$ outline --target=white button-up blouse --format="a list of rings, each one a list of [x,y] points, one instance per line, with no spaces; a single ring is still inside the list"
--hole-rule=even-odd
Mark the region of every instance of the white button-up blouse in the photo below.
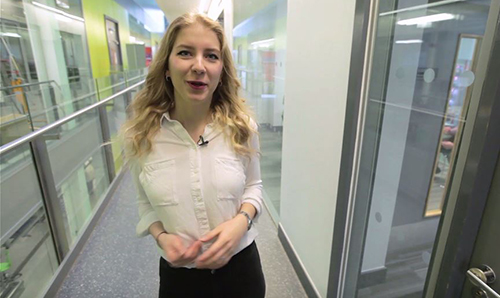
[[[220,224],[236,216],[242,203],[251,203],[260,215],[262,208],[262,184],[259,158],[256,152],[251,158],[239,155],[234,150],[226,133],[211,124],[206,125],[203,137],[208,144],[201,146],[194,142],[180,122],[171,119],[167,113],[162,117],[160,130],[154,138],[152,151],[145,157],[130,164],[132,174],[138,193],[137,199],[140,219],[135,231],[139,237],[149,235],[149,226],[156,221],[161,221],[166,232],[180,236],[187,247]],[[253,226],[243,237],[235,254],[251,244],[258,234]],[[251,135],[251,146],[258,152],[259,148],[258,134]],[[202,244],[202,253],[214,242]],[[193,263],[185,267],[195,267]],[[168,260],[160,249],[162,256]],[[256,124],[252,120],[252,124],[256,128]]]

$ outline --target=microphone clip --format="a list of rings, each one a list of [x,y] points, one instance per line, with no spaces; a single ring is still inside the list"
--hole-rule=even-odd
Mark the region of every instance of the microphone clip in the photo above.
[[[203,137],[203,136],[200,135],[200,137],[197,143],[198,146],[200,147],[208,145],[209,141],[207,140],[205,141]]]

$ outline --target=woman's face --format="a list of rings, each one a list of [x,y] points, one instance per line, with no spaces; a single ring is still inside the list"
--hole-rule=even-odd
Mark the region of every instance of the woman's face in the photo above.
[[[172,81],[174,87],[175,101],[186,101],[192,104],[206,103],[210,103],[214,92],[220,82],[223,66],[221,54],[220,44],[216,34],[211,30],[200,24],[195,23],[181,30],[178,35],[169,58],[169,68],[166,74]]]

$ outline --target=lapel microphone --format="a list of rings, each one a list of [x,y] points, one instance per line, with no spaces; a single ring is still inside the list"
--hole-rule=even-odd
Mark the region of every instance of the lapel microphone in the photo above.
[[[201,147],[206,145],[210,142],[207,140],[206,142],[203,137],[203,136],[200,135],[200,137],[197,143],[198,146]]]

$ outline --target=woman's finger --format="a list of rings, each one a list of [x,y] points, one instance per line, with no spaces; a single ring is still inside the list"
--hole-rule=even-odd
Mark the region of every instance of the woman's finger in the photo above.
[[[218,240],[214,242],[211,247],[200,256],[197,260],[197,261],[201,262],[205,262],[209,259],[213,257],[221,248],[225,246],[226,242],[223,242],[223,240],[219,238]]]
[[[185,253],[184,252],[183,258],[191,261],[195,258],[196,258],[201,248],[202,242],[200,241],[196,241],[189,247]]]
[[[222,250],[213,257],[211,261],[213,262],[211,263],[216,263],[223,266],[223,265],[227,264],[230,258],[230,250],[229,248],[225,248]]]
[[[205,242],[211,241],[213,239],[220,234],[222,230],[220,226],[218,226],[207,234],[199,239],[200,241]]]
[[[186,251],[186,249],[181,238],[173,234],[166,248],[166,254],[170,261],[173,262],[177,262],[182,256]]]
[[[230,247],[227,242],[225,244],[215,248],[211,253],[210,251],[211,254],[207,256],[203,259],[198,258],[196,262],[197,262],[197,267],[199,266],[204,267],[211,268],[215,265],[219,264],[220,261],[223,256],[227,256],[230,249]],[[214,246],[215,246],[215,242],[214,244],[205,254]]]

